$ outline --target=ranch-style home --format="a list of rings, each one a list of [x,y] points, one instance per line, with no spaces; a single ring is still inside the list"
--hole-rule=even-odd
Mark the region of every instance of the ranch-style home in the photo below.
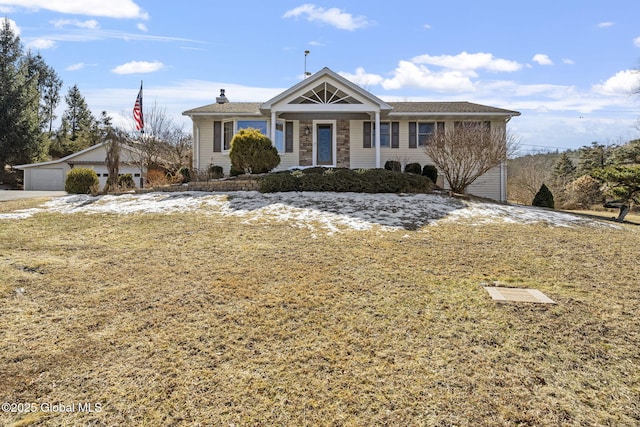
[[[222,89],[215,103],[186,111],[182,114],[192,118],[194,140],[193,167],[201,171],[212,165],[221,166],[227,175],[230,169],[229,149],[233,134],[244,128],[257,128],[269,137],[280,153],[281,161],[278,170],[301,166],[317,166],[359,168],[381,168],[387,160],[398,160],[403,164],[416,162],[422,165],[432,164],[424,150],[424,144],[436,133],[451,129],[459,122],[474,122],[504,130],[509,120],[520,112],[465,102],[386,102],[326,67],[314,74],[266,102],[230,102]],[[482,176],[468,189],[468,193],[506,202],[506,168],[504,163]],[[439,185],[445,185],[440,177]]]

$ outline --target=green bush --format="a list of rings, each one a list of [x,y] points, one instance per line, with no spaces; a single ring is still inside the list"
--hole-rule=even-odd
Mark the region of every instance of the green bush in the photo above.
[[[425,165],[422,170],[422,175],[425,176],[431,180],[434,184],[437,182],[438,172],[436,166],[432,165]]]
[[[418,163],[410,163],[405,166],[405,168],[404,172],[406,173],[410,173],[414,174],[421,175],[422,171],[422,166]]]
[[[384,169],[392,171],[401,172],[402,168],[401,167],[401,163],[398,161],[389,160],[385,162]]]
[[[208,175],[209,179],[218,179],[224,177],[224,175],[223,168],[220,166],[210,165],[208,169]]]
[[[182,183],[187,183],[191,181],[190,173],[190,169],[188,167],[184,166],[180,168],[179,172],[182,177]]]
[[[432,184],[428,178],[418,175],[400,173],[383,169],[353,170],[344,168],[324,169],[322,174],[316,167],[310,169],[272,173],[260,179],[260,192],[311,191],[351,192],[380,193],[425,193],[432,191]]]
[[[95,170],[88,168],[72,168],[67,174],[65,181],[65,192],[72,194],[88,194],[96,191],[99,184],[99,180]]]
[[[269,172],[280,164],[280,158],[276,149],[269,138],[256,129],[241,129],[233,138],[231,142],[231,149],[229,154],[232,167],[245,173],[257,174]]]
[[[554,209],[554,199],[552,194],[548,187],[543,183],[534,198],[532,202],[533,206],[550,208]]]
[[[238,168],[233,165],[231,165],[230,172],[229,171],[230,176],[235,177],[243,174],[246,172],[242,169]]]
[[[131,174],[123,174],[118,177],[117,184],[120,189],[130,189],[135,188],[135,183]]]

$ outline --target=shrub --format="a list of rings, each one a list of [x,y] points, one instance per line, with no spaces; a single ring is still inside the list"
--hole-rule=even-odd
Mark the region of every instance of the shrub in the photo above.
[[[98,177],[95,171],[89,168],[72,168],[67,174],[65,182],[65,192],[73,194],[84,194],[95,193],[99,183]]]
[[[182,177],[182,183],[187,183],[191,181],[190,171],[188,167],[184,166],[180,168],[179,173]]]
[[[230,170],[230,176],[235,177],[243,174],[246,172],[242,169],[238,168],[233,165],[231,165]]]
[[[554,199],[552,194],[548,187],[543,183],[534,198],[532,202],[533,206],[550,208],[554,208]]]
[[[232,167],[245,173],[250,173],[254,174],[265,173],[270,171],[280,164],[280,158],[276,149],[269,138],[264,135],[257,129],[241,129],[233,138],[231,142],[231,149],[229,154]]]
[[[153,187],[157,186],[168,185],[168,180],[166,174],[162,170],[156,169],[149,169],[147,173],[147,181],[149,185]]]
[[[566,205],[572,208],[575,207],[589,209],[592,205],[603,202],[603,194],[600,188],[600,182],[589,175],[584,175],[571,182],[566,186],[566,191],[568,200]]]
[[[399,161],[389,160],[385,162],[384,169],[392,171],[401,172],[402,168],[401,169],[401,164]]]
[[[432,165],[425,165],[422,170],[422,175],[425,176],[431,180],[434,184],[437,182],[438,172],[436,166]]]
[[[406,173],[410,173],[414,174],[421,175],[422,171],[422,166],[418,163],[410,163],[405,166],[405,168],[404,172]]]
[[[340,168],[326,170],[322,173],[318,173],[318,167],[304,170],[277,172],[268,175],[260,179],[260,191],[265,192],[298,191],[364,192],[369,193],[421,193],[430,192],[433,184],[425,177],[418,175],[400,173],[383,169],[355,170]]]
[[[118,177],[117,183],[119,188],[122,189],[130,189],[135,188],[135,183],[131,174],[123,174]]]
[[[208,169],[208,175],[209,179],[218,179],[224,177],[224,175],[223,168],[220,166],[210,165]]]

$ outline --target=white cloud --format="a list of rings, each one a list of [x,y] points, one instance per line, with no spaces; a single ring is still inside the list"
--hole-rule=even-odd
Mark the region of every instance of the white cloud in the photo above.
[[[429,24],[424,24],[423,27],[425,29],[430,29],[433,27]]]
[[[606,22],[602,22],[597,24],[597,27],[600,28],[608,28],[613,26],[616,24],[613,22],[608,21]]]
[[[383,80],[382,87],[387,90],[398,89],[407,87],[434,90],[442,92],[455,92],[474,91],[474,86],[470,79],[470,73],[454,70],[450,70],[439,72],[433,72],[423,65],[417,65],[408,61],[400,61],[399,65],[394,71],[394,78]]]
[[[151,62],[143,61],[132,61],[124,64],[112,69],[112,72],[116,74],[127,74],[148,73],[155,72],[161,70],[164,66],[163,62],[155,61]]]
[[[471,70],[484,69],[496,72],[512,72],[521,69],[522,65],[517,62],[499,58],[495,58],[492,54],[480,52],[471,54],[466,52],[463,52],[457,55],[442,55],[438,56],[422,55],[413,58],[412,62],[419,64],[425,64],[441,66],[453,70]]]
[[[49,49],[55,47],[56,45],[55,41],[48,39],[35,39],[31,41],[26,45],[28,49],[41,50]]]
[[[58,19],[60,20],[50,21],[51,25],[52,24],[57,28],[62,28],[66,26],[73,26],[81,28],[92,29],[96,29],[100,28],[98,21],[92,19],[90,20],[82,21],[74,19]]]
[[[562,60],[563,63],[569,65],[574,65],[575,63],[576,62],[570,59],[567,58]]]
[[[594,92],[605,95],[628,95],[640,88],[640,72],[633,70],[624,70],[619,72],[612,77],[608,79],[602,84],[594,85],[593,90]]]
[[[553,61],[545,54],[537,54],[533,56],[532,60],[540,65],[553,65]]]
[[[137,27],[137,29],[144,32],[148,32],[148,30],[147,26],[143,23],[138,23],[136,27]]]
[[[65,70],[70,71],[76,71],[84,68],[88,65],[82,62],[80,63],[73,64],[65,68]]]
[[[111,0],[107,1],[101,0],[2,0],[4,5],[16,6],[34,10],[43,9],[61,13],[94,16],[101,16],[115,18],[129,18],[148,19],[148,13],[143,11],[133,0]]]
[[[382,76],[375,74],[370,74],[366,73],[364,67],[358,67],[355,74],[348,73],[344,72],[340,72],[339,74],[354,83],[363,87],[376,86],[383,82],[384,78]]]
[[[284,13],[283,18],[297,18],[301,16],[306,16],[307,20],[311,22],[317,21],[323,23],[333,26],[339,29],[353,31],[368,26],[370,23],[365,16],[357,16],[355,17],[351,14],[337,8],[326,9],[312,4],[305,4]]]
[[[638,37],[634,39],[633,42],[636,47],[640,47],[640,37]]]

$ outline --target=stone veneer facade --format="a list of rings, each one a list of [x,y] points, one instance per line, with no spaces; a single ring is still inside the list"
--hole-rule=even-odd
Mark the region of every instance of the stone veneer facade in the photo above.
[[[350,168],[350,124],[349,120],[337,120],[336,139],[336,149],[337,153],[336,166]],[[311,131],[308,136],[304,133],[306,128],[312,129],[313,123],[311,120],[301,120],[299,123],[299,164],[302,166],[311,166],[313,163],[313,138]]]

